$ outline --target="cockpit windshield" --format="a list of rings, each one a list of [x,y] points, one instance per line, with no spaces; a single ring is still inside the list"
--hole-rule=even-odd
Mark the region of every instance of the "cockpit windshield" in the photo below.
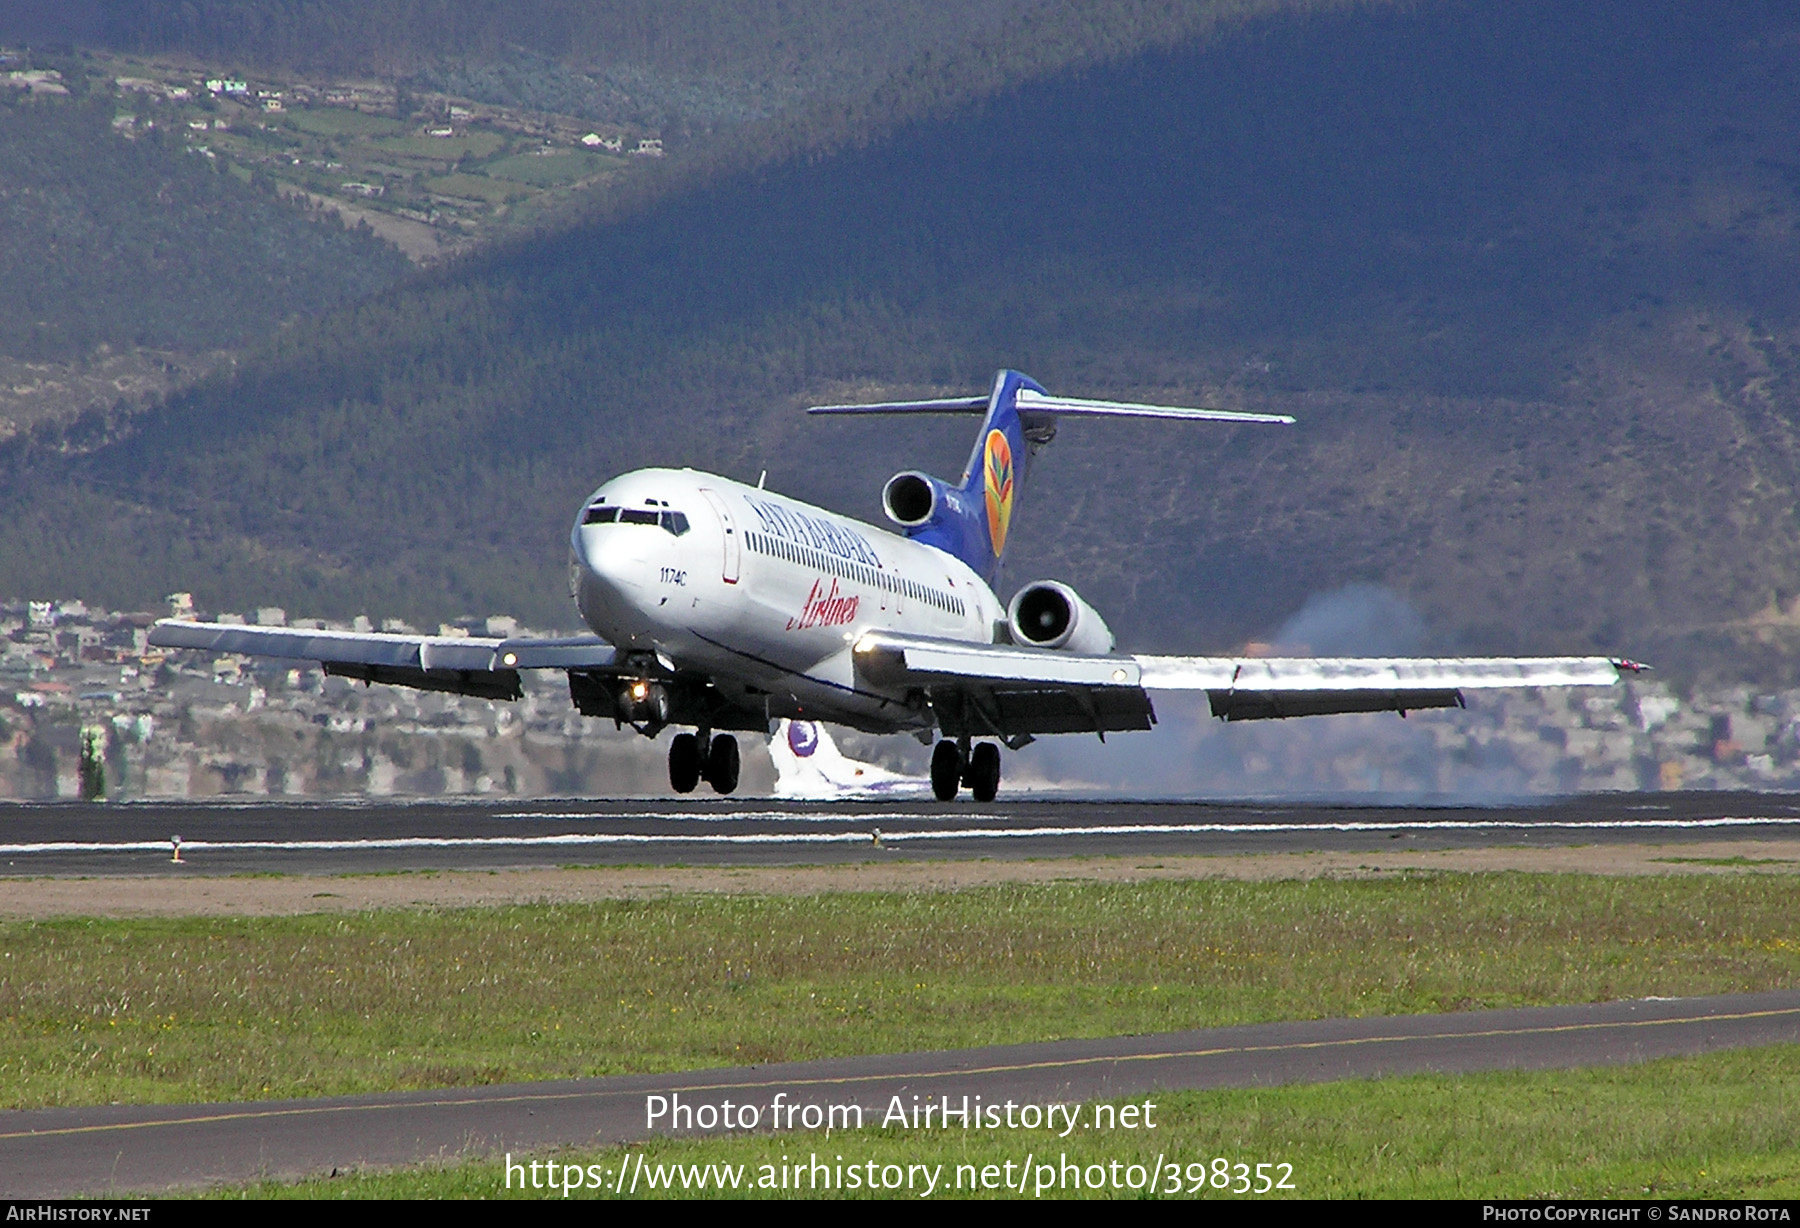
[[[606,524],[616,523],[657,526],[675,536],[680,536],[689,531],[690,525],[685,513],[656,507],[629,508],[597,502],[587,508],[582,521],[583,525]]]

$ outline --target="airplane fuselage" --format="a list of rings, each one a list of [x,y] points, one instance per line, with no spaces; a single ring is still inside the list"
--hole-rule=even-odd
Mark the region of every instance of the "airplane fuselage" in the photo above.
[[[768,716],[833,720],[875,732],[931,728],[931,710],[901,692],[883,689],[857,676],[851,647],[869,630],[894,630],[965,642],[990,643],[1006,608],[968,565],[939,549],[760,488],[690,469],[644,469],[613,478],[590,496],[572,529],[572,591],[585,624],[623,651],[652,654],[666,667],[708,675],[732,690],[731,701],[765,710]]]

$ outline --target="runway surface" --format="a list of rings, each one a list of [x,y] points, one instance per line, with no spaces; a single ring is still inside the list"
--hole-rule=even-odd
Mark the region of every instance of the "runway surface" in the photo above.
[[[711,799],[478,803],[61,803],[0,805],[0,875],[101,875],[327,873],[590,864],[782,865],[902,859],[1176,855],[1540,846],[1634,842],[1697,843],[1718,839],[1800,837],[1800,794],[1660,793],[1601,795],[1481,807],[1036,800],[936,805],[929,802],[807,803]],[[173,836],[181,836],[183,864],[171,863]]]
[[[770,1132],[771,1105],[801,1106],[793,1124],[806,1122],[805,1106],[832,1107],[861,1106],[863,1128],[877,1128],[895,1096],[905,1109],[928,1102],[1038,1105],[1154,1095],[1166,1090],[1287,1084],[1430,1071],[1445,1073],[1618,1064],[1744,1046],[1800,1042],[1800,990],[1771,993],[1399,1017],[1266,1024],[1169,1034],[807,1062],[657,1076],[632,1076],[309,1101],[149,1107],[113,1106],[0,1113],[0,1197],[44,1197],[82,1193],[135,1192],[463,1156],[629,1141],[658,1133],[688,1136],[708,1131],[650,1129],[649,1096],[720,1111],[725,1102],[756,1107],[773,1161],[783,1152],[786,1129]],[[1004,1131],[1003,1159],[1055,1152],[1063,1130],[1058,1127]],[[855,1130],[838,1130],[829,1145],[833,1154],[855,1152]],[[629,1169],[606,1175],[622,1188],[630,1178]],[[796,1144],[804,1151],[821,1145],[817,1138]]]

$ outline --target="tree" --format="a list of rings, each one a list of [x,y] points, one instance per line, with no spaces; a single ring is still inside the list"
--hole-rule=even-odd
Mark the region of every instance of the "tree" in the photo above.
[[[105,753],[108,731],[102,726],[85,726],[81,731],[79,773],[80,797],[84,800],[99,800],[104,798],[106,791]]]

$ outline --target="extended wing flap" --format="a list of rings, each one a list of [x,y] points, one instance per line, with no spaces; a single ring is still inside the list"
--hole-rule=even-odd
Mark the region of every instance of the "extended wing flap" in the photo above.
[[[1036,734],[1144,730],[1154,723],[1154,709],[1139,682],[1139,665],[1127,656],[1089,656],[1000,645],[979,645],[882,632],[865,635],[855,647],[858,670],[885,684],[913,683],[928,695],[943,731],[950,736],[996,736],[1023,741]]]

